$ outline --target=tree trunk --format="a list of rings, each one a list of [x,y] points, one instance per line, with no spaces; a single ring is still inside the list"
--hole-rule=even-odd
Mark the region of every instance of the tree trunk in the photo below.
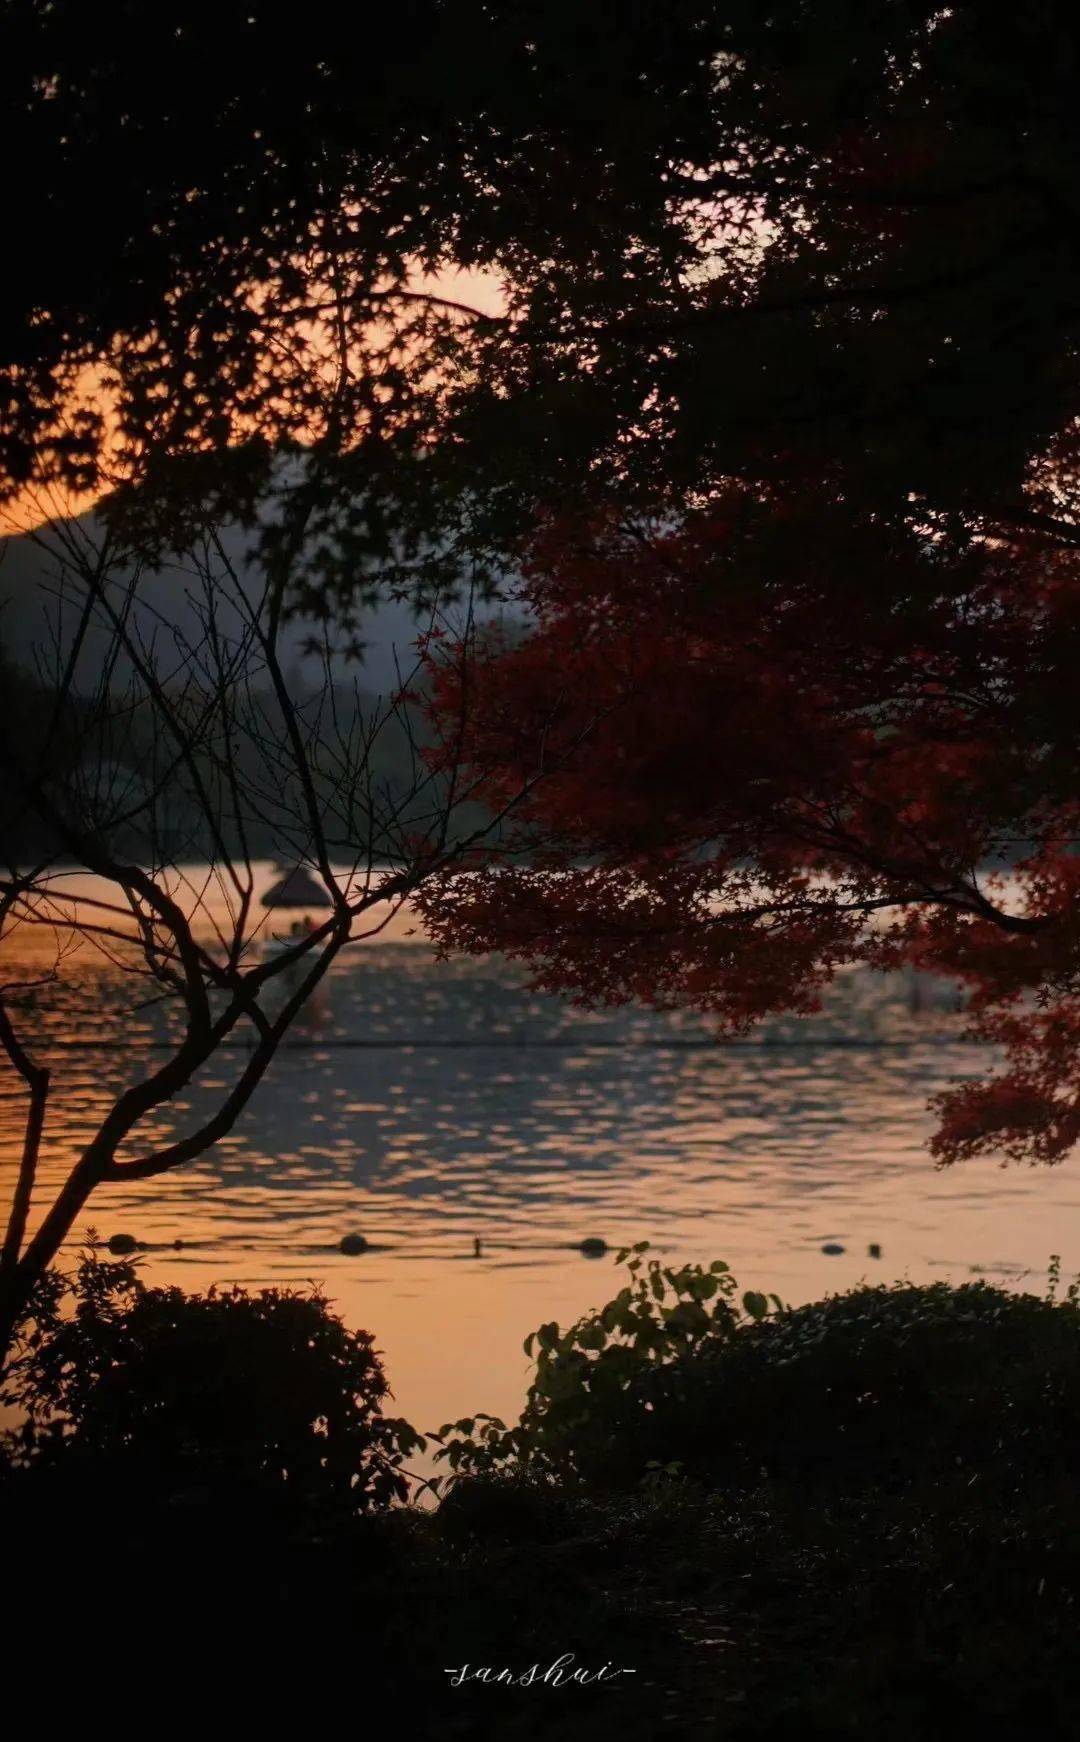
[[[5,1262],[0,1270],[0,1370],[7,1359],[15,1330],[32,1296],[35,1285],[52,1262],[93,1190],[102,1177],[104,1162],[100,1154],[91,1148],[84,1153],[21,1258],[13,1263]]]

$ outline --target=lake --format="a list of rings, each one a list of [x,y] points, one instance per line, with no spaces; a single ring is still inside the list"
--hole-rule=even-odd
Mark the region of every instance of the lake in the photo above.
[[[1042,1291],[1051,1252],[1061,1252],[1067,1276],[1080,1267],[1080,1178],[1071,1164],[1054,1169],[1001,1168],[986,1160],[936,1172],[926,1152],[928,1094],[989,1061],[962,1041],[949,998],[861,973],[841,978],[819,1018],[772,1022],[750,1043],[716,1045],[698,1019],[633,1011],[590,1013],[530,992],[517,972],[498,959],[439,962],[403,922],[339,963],[237,1129],[198,1162],[149,1182],[101,1188],[87,1216],[102,1237],[128,1232],[142,1241],[145,1274],[194,1288],[214,1283],[322,1285],[350,1323],[371,1329],[384,1353],[398,1409],[423,1428],[478,1409],[515,1414],[528,1376],[521,1340],[544,1318],[567,1322],[617,1289],[612,1256],[588,1258],[577,1247],[587,1237],[617,1245],[647,1238],[670,1261],[727,1259],[743,1287],[766,1288],[795,1303],[866,1278],[963,1278],[975,1273]],[[43,1156],[43,1184],[55,1180],[146,1046],[161,1043],[168,1019],[106,961],[84,949],[28,1019],[36,1042],[57,1073]],[[244,1060],[241,1044],[221,1054],[213,1074],[154,1119],[154,1137],[183,1135]],[[21,1138],[21,1091],[9,1071],[0,1091],[0,1165],[9,1190]],[[349,1231],[364,1235],[368,1251],[344,1258],[337,1243]]]

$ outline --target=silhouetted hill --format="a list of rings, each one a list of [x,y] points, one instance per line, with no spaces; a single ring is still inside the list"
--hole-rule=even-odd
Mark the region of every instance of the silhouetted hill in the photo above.
[[[0,644],[10,661],[25,667],[51,652],[59,613],[66,617],[69,631],[74,618],[73,603],[63,612],[59,596],[64,540],[72,536],[95,540],[99,536],[92,512],[35,533],[0,540]],[[365,648],[359,667],[342,652],[334,673],[374,695],[386,694],[398,688],[397,664],[407,670],[415,660],[415,643],[423,624],[409,604],[388,599],[360,614],[360,636]],[[177,560],[141,577],[139,591],[146,623],[156,619],[191,637],[198,622],[190,594],[194,577]],[[303,651],[312,633],[312,624],[298,617],[286,623],[282,633],[282,663],[291,681],[305,688],[305,664],[313,666]],[[236,526],[225,531],[222,541],[229,560],[241,575],[249,570],[245,559],[251,536]],[[104,655],[109,638],[104,626],[91,632],[84,668],[88,675],[100,664],[88,656],[95,646]],[[495,616],[500,606],[480,606],[478,616]],[[228,607],[223,608],[223,619],[229,621]]]

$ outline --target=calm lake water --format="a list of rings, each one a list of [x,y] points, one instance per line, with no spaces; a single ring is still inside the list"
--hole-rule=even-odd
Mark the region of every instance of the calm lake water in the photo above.
[[[576,1247],[587,1236],[616,1245],[646,1238],[669,1260],[727,1259],[743,1286],[773,1289],[793,1303],[863,1279],[988,1277],[1042,1290],[1050,1253],[1061,1253],[1067,1275],[1080,1268],[1080,1177],[1071,1163],[1052,1170],[1004,1169],[985,1161],[938,1173],[926,1155],[927,1095],[988,1061],[958,1039],[958,1018],[945,1008],[914,1008],[910,985],[856,975],[838,984],[821,1018],[770,1024],[751,1044],[716,1046],[696,1019],[629,1012],[590,1014],[528,992],[518,974],[499,960],[441,962],[400,923],[395,936],[363,945],[337,969],[235,1132],[199,1161],[161,1179],[99,1191],[86,1218],[103,1237],[125,1231],[145,1243],[145,1273],[192,1288],[218,1283],[322,1285],[349,1321],[376,1333],[400,1410],[423,1427],[482,1407],[507,1416],[519,1407],[528,1371],[521,1340],[542,1319],[568,1320],[616,1291],[612,1258],[588,1259]],[[131,1008],[145,993],[90,951],[81,952],[27,1020],[57,1074],[43,1161],[43,1184],[53,1182],[169,1020],[158,1007]],[[150,1136],[180,1136],[210,1107],[245,1055],[240,1046],[222,1054],[213,1074],[156,1118]],[[10,1072],[0,1078],[0,1165],[9,1190],[21,1138],[22,1095]],[[343,1233],[362,1232],[371,1249],[350,1259],[336,1251]]]

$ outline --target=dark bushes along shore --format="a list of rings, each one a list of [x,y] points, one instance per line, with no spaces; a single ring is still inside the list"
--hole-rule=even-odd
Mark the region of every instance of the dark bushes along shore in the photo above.
[[[740,1295],[725,1265],[666,1267],[639,1248],[625,1254],[626,1282],[611,1301],[566,1330],[548,1323],[528,1343],[537,1368],[519,1423],[468,1417],[427,1437],[386,1413],[387,1381],[370,1336],[347,1330],[320,1295],[236,1290],[199,1296],[146,1286],[132,1266],[87,1256],[74,1279],[49,1276],[8,1363],[2,1392],[9,1416],[0,1486],[7,1591],[29,1640],[61,1610],[75,1619],[66,1648],[94,1671],[133,1652],[142,1665],[169,1664],[178,1700],[210,1679],[248,1705],[315,1686],[392,1697],[402,1735],[693,1735],[917,1738],[1020,1725],[1063,1737],[1080,1731],[1077,1625],[1080,1590],[1080,1312],[1072,1289],[1061,1302],[977,1284],[861,1288],[792,1310],[761,1294]],[[412,1469],[433,1441],[439,1471],[422,1506],[399,1504],[420,1490]]]

